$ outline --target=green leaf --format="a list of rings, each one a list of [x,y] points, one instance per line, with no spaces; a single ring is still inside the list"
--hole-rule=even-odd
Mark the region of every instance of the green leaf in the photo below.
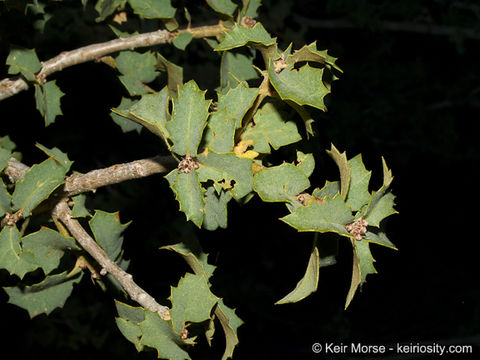
[[[7,149],[5,150],[13,151],[16,147],[15,143],[12,141],[8,135],[1,137],[0,138],[0,148]]]
[[[138,101],[127,98],[122,97],[120,105],[112,109],[110,115],[112,119],[117,125],[121,127],[121,128],[124,133],[136,130],[139,134],[142,128],[142,125],[135,122],[129,118],[128,111],[132,105]]]
[[[40,149],[47,155],[51,158],[52,158],[68,172],[70,168],[73,163],[73,161],[69,160],[68,155],[55,147],[51,149],[48,148],[38,143],[37,142],[36,147]]]
[[[232,153],[219,154],[212,151],[208,151],[210,152],[199,155],[197,159],[200,164],[198,171],[200,181],[204,182],[208,180],[213,180],[227,190],[231,189],[234,198],[239,199],[247,195],[252,189],[253,178],[251,170],[252,161],[250,159],[240,158]]]
[[[345,226],[353,221],[353,217],[350,210],[340,196],[337,196],[332,199],[327,198],[323,200],[316,200],[307,206],[297,208],[296,211],[280,219],[300,231],[334,232],[343,236],[350,237],[350,234],[346,231]]]
[[[267,47],[275,44],[276,42],[265,29],[261,23],[257,23],[251,28],[243,27],[236,23],[232,30],[226,32],[224,38],[218,46],[213,50],[218,51],[224,51],[229,50],[251,44],[256,45],[261,45]]]
[[[103,21],[109,16],[114,13],[117,9],[123,9],[126,3],[126,0],[98,0],[95,5],[95,10],[98,12],[99,16],[94,20],[97,22]]]
[[[189,322],[201,322],[210,319],[213,306],[220,300],[210,292],[209,286],[204,276],[200,275],[194,275],[190,273],[186,273],[184,277],[180,279],[177,287],[172,287],[170,299],[172,303],[172,307],[170,311],[174,331],[179,335]]]
[[[123,75],[118,77],[132,96],[145,94],[149,92],[149,89],[144,84],[152,81],[156,78],[158,74],[155,70],[156,60],[155,56],[149,51],[142,54],[134,51],[123,51],[115,58],[116,65],[118,69]]]
[[[273,103],[266,103],[254,116],[254,123],[250,123],[245,131],[242,135],[242,140],[253,140],[253,150],[262,153],[271,153],[270,145],[276,150],[283,146],[300,141],[301,137],[298,132],[296,124],[292,121],[285,121],[285,118]]]
[[[315,166],[315,162],[314,158],[312,154],[305,154],[301,151],[297,151],[297,168],[298,168],[304,173],[306,177],[311,177],[309,176],[313,173]]]
[[[224,304],[222,299],[220,299],[217,304],[215,310],[215,314],[219,320],[221,324],[225,334],[226,342],[226,346],[225,351],[222,357],[222,360],[226,360],[233,356],[233,352],[236,346],[239,342],[237,332],[238,328],[244,323],[235,313],[234,309],[229,308]]]
[[[246,113],[253,105],[258,95],[259,88],[250,88],[241,84],[230,90],[225,94],[218,94],[218,98],[217,111],[221,111],[225,109],[230,116],[235,120],[235,128],[237,129],[242,126],[242,120]]]
[[[57,116],[63,114],[61,109],[60,102],[61,97],[65,95],[56,84],[56,80],[50,81],[42,85],[34,84],[35,92],[36,106],[39,111],[44,118],[46,126],[47,126],[54,122]]]
[[[35,74],[40,70],[42,66],[36,54],[35,49],[20,49],[12,49],[7,57],[6,64],[9,65],[8,74],[16,74],[20,73],[29,81],[35,81]]]
[[[324,97],[330,92],[325,86],[322,81],[324,69],[314,68],[307,64],[299,69],[295,69],[293,64],[288,66],[277,74],[274,68],[272,60],[269,64],[268,74],[271,83],[279,95],[284,100],[289,100],[299,105],[308,105],[326,111],[326,107],[324,104]]]
[[[242,0],[243,4],[243,7],[242,12],[244,16],[248,16],[252,18],[256,18],[258,15],[258,9],[261,5],[261,0]]]
[[[3,148],[0,148],[0,171],[7,167],[9,159],[10,159],[11,155],[11,151]]]
[[[350,206],[352,210],[357,211],[361,210],[363,206],[367,205],[370,200],[370,194],[368,190],[369,183],[371,175],[371,171],[367,171],[363,163],[361,154],[347,161],[350,169],[350,179],[349,188],[346,199],[346,203]]]
[[[235,4],[230,0],[206,0],[209,6],[215,11],[221,14],[227,15],[231,17],[232,17],[237,5]]]
[[[173,99],[173,109],[172,120],[166,123],[166,127],[173,143],[172,151],[182,156],[187,155],[196,156],[198,147],[202,136],[203,130],[206,124],[209,113],[208,112],[210,101],[205,100],[205,92],[200,90],[195,82],[192,80],[179,89],[178,98]]]
[[[162,71],[167,71],[167,84],[170,94],[177,95],[178,86],[180,88],[183,84],[183,68],[169,61],[165,58],[159,54],[157,54],[157,67]]]
[[[309,295],[317,290],[319,275],[320,262],[320,258],[318,250],[316,246],[314,246],[310,255],[310,256],[306,271],[302,279],[298,283],[294,290],[278,301],[274,304],[295,303],[305,298]]]
[[[11,196],[7,190],[5,185],[2,179],[0,177],[0,217],[4,216],[6,212],[11,212]]]
[[[45,227],[42,227],[39,231],[30,234],[22,238],[23,249],[33,254],[36,260],[45,273],[48,274],[59,266],[60,261],[66,250],[79,249],[75,242],[72,238],[66,238],[56,231]]]
[[[115,304],[119,317],[116,318],[116,322],[119,329],[126,339],[130,341],[134,344],[136,348],[139,352],[143,350],[144,346],[141,340],[142,334],[142,330],[137,324],[145,320],[145,310],[140,307],[133,307],[115,300]]]
[[[74,204],[72,210],[72,217],[77,218],[90,216],[90,214],[88,210],[85,206],[86,196],[85,194],[80,194],[71,198]]]
[[[228,51],[226,51],[222,54],[220,70],[220,87],[223,89],[228,89],[236,86],[240,82],[245,82],[248,80],[255,79],[259,77],[257,72],[252,65],[254,57],[245,55],[240,53],[235,53]]]
[[[89,225],[94,235],[95,239],[111,260],[116,261],[121,253],[123,241],[123,237],[121,235],[130,223],[125,224],[121,224],[118,212],[114,213],[108,213],[100,210],[96,210],[94,215],[89,222]]]
[[[65,168],[52,158],[50,158],[41,163],[33,165],[26,173],[23,179],[16,183],[15,190],[12,196],[13,207],[14,211],[21,210],[24,218],[30,216],[32,210],[41,202],[50,196],[50,195],[57,187],[63,183],[66,172]]]
[[[153,19],[157,18],[162,19],[166,19],[173,18],[175,14],[175,9],[171,5],[171,0],[128,0],[135,13],[149,19]]]
[[[221,153],[232,152],[234,145],[234,137],[236,121],[226,110],[219,110],[211,114],[204,135],[205,142],[207,147],[216,152]]]
[[[169,119],[169,116],[167,112],[168,102],[168,90],[165,86],[159,93],[143,95],[139,101],[132,105],[128,111],[128,118],[143,126],[156,135],[163,139],[168,139],[169,134],[166,128],[166,124]]]
[[[185,50],[185,49],[191,41],[193,39],[193,35],[189,32],[183,32],[174,38],[173,42],[172,42],[175,47],[181,50]]]
[[[340,182],[341,186],[340,190],[340,194],[344,199],[347,195],[350,183],[351,174],[351,170],[349,166],[347,161],[346,152],[340,153],[332,143],[331,150],[327,150],[327,152],[337,165],[339,169],[340,175]]]
[[[204,206],[203,189],[200,185],[199,179],[197,174],[194,170],[189,173],[181,173],[176,169],[171,173],[176,174],[175,181],[171,187],[175,194],[176,199],[179,203],[180,207],[180,211],[184,212],[187,218],[187,221],[190,220],[200,228],[202,224],[204,215]]]
[[[4,288],[9,297],[9,303],[16,305],[28,311],[31,318],[43,313],[48,315],[56,308],[63,307],[65,303],[72,291],[73,285],[79,282],[83,276],[83,272],[79,272],[73,276],[69,277],[66,272],[60,274],[48,276],[40,283],[30,286],[18,285],[20,286]]]
[[[20,242],[21,235],[16,226],[8,227],[10,226],[5,226],[0,233],[0,268],[6,269],[10,274],[14,274],[22,278],[27,273],[36,269],[40,266],[32,253],[27,251],[23,251]]]
[[[158,314],[145,310],[145,320],[138,324],[142,334],[141,340],[142,344],[156,349],[158,354],[158,358],[177,360],[181,360],[190,359],[189,355],[181,347],[184,343],[181,339],[172,329],[169,322],[162,320]]]
[[[189,237],[185,241],[177,244],[164,246],[160,248],[176,252],[183,257],[183,258],[192,269],[195,274],[204,276],[207,281],[212,275],[216,267],[208,263],[208,254],[204,253],[197,238]]]
[[[308,61],[320,63],[327,64],[339,71],[343,72],[335,63],[337,58],[328,55],[327,50],[319,51],[316,47],[316,41],[308,45],[303,46],[300,50],[297,50],[292,54],[287,57],[286,62],[288,64],[292,64],[292,63]]]
[[[374,243],[383,246],[390,248],[394,250],[398,250],[395,246],[387,237],[384,232],[376,230],[371,230],[373,231],[368,231],[365,235],[365,239],[369,241],[370,243]]]
[[[340,185],[338,181],[331,182],[327,181],[326,182],[326,183],[322,189],[317,188],[313,191],[312,195],[319,199],[323,199],[326,197],[331,199],[335,197],[336,195],[340,193]]]
[[[227,205],[232,197],[231,193],[221,190],[219,195],[215,190],[213,186],[209,186],[204,194],[205,202],[205,213],[203,223],[203,227],[208,230],[212,231],[217,229],[218,227],[223,228],[227,228]]]
[[[283,163],[282,165],[265,168],[255,174],[254,178],[253,187],[263,201],[271,202],[284,201],[293,201],[295,196],[302,192],[310,186],[310,182],[303,172],[294,165],[289,163]]]

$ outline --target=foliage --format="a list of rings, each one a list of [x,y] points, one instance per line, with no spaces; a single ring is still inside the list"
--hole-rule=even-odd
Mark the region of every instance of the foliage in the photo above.
[[[255,18],[261,1],[245,0],[238,4],[229,0],[205,1],[220,18],[213,38],[208,40],[213,52],[221,59],[219,87],[212,93],[200,89],[195,80],[183,82],[182,67],[168,60],[155,49],[134,51],[126,50],[102,60],[118,72],[118,79],[128,93],[112,111],[111,117],[125,132],[147,130],[154,134],[178,162],[178,166],[165,175],[181,212],[200,229],[213,230],[227,227],[228,204],[233,199],[244,206],[255,195],[265,202],[278,202],[286,204],[287,212],[280,220],[301,232],[313,232],[312,249],[304,276],[293,290],[276,303],[282,304],[300,301],[317,290],[319,268],[334,263],[335,253],[323,250],[321,233],[332,233],[348,240],[353,250],[352,280],[345,307],[350,304],[358,288],[365,283],[367,275],[376,273],[370,248],[371,243],[396,249],[382,230],[383,219],[395,213],[394,197],[390,190],[393,175],[382,158],[383,182],[379,189],[372,190],[370,184],[371,172],[365,168],[361,155],[349,158],[333,146],[327,152],[339,169],[339,180],[315,186],[310,179],[315,170],[315,154],[296,151],[296,161],[283,160],[278,166],[270,155],[313,135],[311,109],[326,111],[325,98],[342,72],[334,57],[318,49],[315,42],[295,50],[290,46],[281,51],[276,39]],[[38,145],[48,159],[32,166],[16,184],[8,184],[6,173],[0,180],[0,215],[3,219],[0,235],[0,267],[19,278],[15,286],[5,288],[9,302],[25,309],[33,317],[63,306],[73,288],[83,277],[83,269],[89,269],[95,282],[105,288],[107,283],[122,288],[111,274],[100,280],[97,270],[99,266],[55,217],[34,232],[28,222],[52,208],[62,195],[62,187],[69,178],[72,163],[62,151]],[[223,358],[231,358],[238,341],[237,329],[243,322],[211,289],[211,277],[215,269],[198,243],[186,241],[162,247],[180,255],[192,269],[171,288],[171,296],[162,302],[171,303],[169,320],[148,309],[116,301],[117,325],[121,333],[140,351],[153,347],[161,358],[185,359],[201,333],[210,344],[215,332],[214,322],[220,323],[224,333],[226,347]],[[178,32],[181,11],[172,7],[170,0],[132,0],[108,1],[98,0],[95,5],[99,23],[121,15],[146,19],[158,19],[170,33],[173,46],[186,51],[194,38],[212,36],[205,33],[198,36],[190,27],[191,17],[185,8],[185,17],[190,26]],[[65,95],[55,81],[38,76],[42,66],[34,49],[13,47],[6,61],[9,74],[18,75],[35,88],[35,104],[48,127],[62,114],[61,99]],[[72,216],[85,222],[94,239],[112,261],[125,271],[129,264],[123,257],[123,232],[128,225],[120,222],[118,213],[87,210],[83,194],[72,199]],[[0,139],[0,171],[8,168],[10,157],[18,157],[13,142],[6,136]],[[25,9],[36,7],[47,22],[48,15],[36,0]],[[163,72],[168,79],[159,90],[154,88]],[[133,35],[116,30],[117,37],[126,38]],[[299,116],[290,117],[291,109]],[[5,7],[14,7],[9,1]],[[66,261],[73,255],[75,261]]]

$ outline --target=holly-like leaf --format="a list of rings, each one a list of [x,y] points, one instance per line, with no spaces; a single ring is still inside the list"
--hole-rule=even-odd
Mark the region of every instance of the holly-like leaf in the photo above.
[[[221,14],[227,15],[231,17],[237,7],[236,3],[235,5],[231,0],[206,0],[209,6],[215,11]]]
[[[138,324],[139,323],[145,320],[145,309],[138,307],[133,307],[115,300],[115,303],[117,310],[119,316],[115,319],[118,327],[120,331],[124,336],[128,340],[134,344],[138,352],[142,351],[144,348],[142,341],[142,331]]]
[[[96,210],[94,215],[89,222],[89,225],[94,235],[96,241],[109,257],[113,262],[117,260],[122,251],[123,239],[121,235],[130,223],[125,224],[121,224],[118,212],[114,213],[108,213],[100,210]]]
[[[179,89],[178,98],[173,99],[173,109],[172,120],[166,123],[166,127],[173,143],[172,151],[182,156],[187,155],[196,156],[198,147],[201,140],[203,131],[209,114],[208,111],[210,105],[210,101],[205,100],[205,92],[200,90],[195,82],[192,80]]]
[[[180,206],[180,211],[184,212],[188,220],[190,220],[200,228],[202,224],[204,215],[204,204],[203,189],[200,185],[199,178],[195,170],[188,173],[182,173],[175,169],[170,173],[175,175],[175,180],[171,187],[175,194],[177,200]]]
[[[65,169],[66,173],[67,172],[71,169],[70,168],[73,163],[73,161],[69,160],[68,155],[55,147],[51,149],[48,148],[38,143],[37,142],[36,147],[43,151],[45,154],[52,158]]]
[[[225,334],[226,346],[225,351],[222,357],[222,360],[226,360],[233,356],[233,352],[236,346],[239,342],[237,332],[238,328],[243,324],[243,321],[236,315],[235,310],[228,307],[224,304],[222,299],[220,299],[217,304],[215,310],[215,314],[219,320],[221,324]]]
[[[261,0],[242,0],[243,3],[242,14],[251,18],[256,18],[258,15],[258,9],[261,5]]]
[[[142,128],[142,125],[137,123],[130,119],[128,112],[132,105],[139,101],[126,98],[122,97],[120,105],[115,108],[111,109],[110,115],[112,119],[117,125],[121,127],[122,131],[125,133],[131,131],[137,131],[139,134]]]
[[[234,24],[236,25],[230,31],[226,32],[224,38],[220,43],[214,50],[217,51],[224,51],[229,50],[240,47],[250,44],[257,45],[261,45],[267,47],[276,44],[276,42],[265,29],[261,23],[257,23],[251,28],[243,27],[238,24]]]
[[[0,138],[0,148],[5,149],[11,151],[13,151],[16,147],[15,143],[12,141],[8,135],[1,137]]]
[[[115,61],[117,68],[123,75],[118,77],[128,91],[131,96],[140,95],[147,93],[151,90],[143,84],[153,81],[156,78],[158,74],[155,70],[156,60],[155,56],[149,51],[142,54],[134,51],[123,51],[116,57]]]
[[[90,216],[90,212],[88,210],[85,206],[86,196],[85,194],[80,194],[71,198],[74,204],[72,210],[72,217],[77,218]]]
[[[126,3],[126,0],[98,0],[95,5],[95,10],[98,12],[99,16],[95,19],[97,22],[104,21],[107,17],[111,15],[118,9],[118,10],[123,9]]]
[[[302,207],[298,207],[296,211],[280,219],[300,231],[334,232],[343,236],[349,237],[351,235],[345,230],[345,225],[350,223],[354,220],[350,209],[339,195],[332,199],[326,198],[322,200],[314,200],[310,205]]]
[[[141,342],[142,344],[156,349],[158,354],[158,358],[177,360],[191,359],[188,353],[181,348],[184,343],[179,336],[172,329],[170,323],[161,319],[159,315],[145,309],[145,320],[137,324],[142,332]]]
[[[262,153],[271,153],[270,145],[276,150],[283,146],[299,141],[302,138],[298,132],[296,124],[292,121],[285,121],[284,117],[274,104],[270,103],[266,103],[254,116],[254,124],[250,123],[246,130],[242,135],[242,140],[253,140],[253,150]]]
[[[49,81],[42,85],[35,84],[35,92],[36,106],[39,111],[44,118],[46,127],[47,126],[54,122],[57,116],[63,114],[61,109],[60,102],[61,97],[65,95],[56,84],[56,80],[52,81]]]
[[[223,187],[226,190],[231,189],[234,199],[239,199],[247,195],[252,189],[253,178],[251,170],[252,161],[249,159],[241,158],[232,153],[227,153],[219,154],[212,151],[208,151],[210,152],[199,155],[197,159],[200,164],[198,171],[200,181],[204,182],[208,180],[212,180]]]
[[[350,167],[348,165],[348,161],[345,152],[341,153],[336,148],[332,143],[331,150],[327,150],[327,152],[332,158],[336,163],[340,173],[340,183],[341,185],[340,190],[340,194],[344,199],[347,195],[348,191],[350,185],[351,171]]]
[[[176,36],[172,42],[175,47],[181,50],[184,50],[191,41],[193,39],[193,35],[189,32],[183,32]]]
[[[281,304],[298,302],[317,290],[319,276],[320,260],[320,256],[318,250],[316,246],[314,246],[310,255],[309,261],[305,273],[303,277],[298,283],[294,290],[278,301],[274,304]]]
[[[324,70],[312,67],[307,64],[299,69],[295,69],[293,64],[288,66],[277,74],[272,61],[270,60],[268,72],[269,78],[271,83],[279,95],[284,100],[289,100],[299,105],[308,105],[319,109],[325,111],[326,107],[324,103],[324,97],[330,92],[324,84],[322,79]]]
[[[156,135],[163,139],[169,138],[169,134],[166,128],[166,124],[170,119],[170,118],[167,112],[168,102],[168,90],[165,86],[159,93],[142,95],[141,99],[129,108],[127,117],[133,121],[143,126]]]
[[[0,177],[0,217],[4,216],[6,212],[11,212],[11,196],[7,190],[5,185],[2,179]]]
[[[252,67],[253,63],[254,57],[245,55],[241,53],[235,53],[228,51],[226,51],[222,54],[220,70],[220,85],[221,89],[229,89],[237,86],[239,82],[245,82],[248,80],[259,78],[258,72]]]
[[[284,163],[284,164],[277,166],[265,168],[255,174],[254,179],[253,187],[263,201],[271,202],[284,201],[293,201],[295,196],[302,192],[310,186],[310,182],[303,172],[294,165],[289,163]]]
[[[316,188],[313,192],[312,195],[319,199],[323,199],[326,197],[331,199],[335,197],[336,195],[340,193],[340,185],[338,181],[331,182],[327,181],[323,188],[319,189],[320,188]]]
[[[217,229],[218,227],[223,228],[227,228],[227,205],[232,197],[231,193],[223,190],[218,194],[213,186],[207,188],[204,196],[205,200],[205,213],[203,223],[203,227],[208,230],[212,231]]]
[[[171,95],[177,95],[178,86],[182,86],[183,82],[183,68],[169,61],[165,58],[159,54],[157,54],[157,60],[158,58],[157,66],[159,70],[167,72],[167,86],[169,91]]]
[[[367,171],[363,163],[361,154],[347,161],[350,169],[350,180],[348,192],[346,198],[346,203],[350,206],[352,210],[357,211],[361,210],[363,206],[367,205],[370,199],[370,194],[368,190],[369,183],[371,175],[371,171]]]
[[[135,13],[149,19],[156,19],[154,18],[163,19],[174,18],[176,9],[171,6],[171,0],[128,0],[128,1]]]
[[[65,168],[52,158],[50,158],[41,163],[33,165],[26,173],[23,179],[16,183],[15,190],[12,196],[12,202],[14,211],[21,210],[24,217],[30,216],[32,210],[41,202],[47,198],[59,185],[63,183],[66,172]]]
[[[27,273],[36,269],[40,266],[31,252],[23,250],[20,244],[21,235],[16,226],[8,227],[10,226],[5,226],[0,233],[0,268],[6,269],[10,274],[14,274],[22,278]]]
[[[374,243],[383,246],[390,248],[394,250],[398,250],[395,246],[387,237],[384,232],[377,230],[370,230],[372,231],[368,231],[365,235],[365,239],[369,241],[370,243]]]
[[[210,292],[209,286],[204,276],[187,273],[180,281],[177,287],[172,287],[170,299],[172,303],[172,307],[170,311],[174,331],[179,335],[187,323],[192,322],[201,322],[211,318],[212,307],[220,300]]]
[[[83,276],[83,272],[79,272],[69,277],[66,272],[59,274],[48,276],[41,282],[31,286],[19,285],[15,287],[10,287],[4,288],[9,297],[9,303],[16,305],[28,311],[31,318],[43,313],[48,315],[56,308],[63,307],[65,303],[72,291],[73,285],[79,282]]]
[[[27,80],[31,81],[35,81],[35,74],[40,70],[42,66],[36,54],[35,49],[21,49],[17,48],[11,50],[7,58],[6,63],[9,67],[8,72],[10,74],[17,74],[21,73]]]
[[[258,88],[250,88],[241,84],[230,90],[225,94],[218,94],[218,98],[217,111],[226,110],[229,115],[235,120],[235,128],[237,129],[242,126],[242,120],[246,113],[253,105],[258,95]]]
[[[66,250],[79,249],[75,242],[72,238],[66,238],[56,231],[45,227],[42,227],[39,231],[30,234],[22,238],[23,249],[33,254],[36,260],[45,273],[48,274],[59,266],[60,261]]]
[[[309,176],[313,173],[315,166],[315,162],[314,158],[312,154],[305,154],[301,151],[297,151],[297,164],[296,166],[303,172],[306,177],[311,177]]]
[[[9,159],[10,159],[11,155],[11,151],[7,149],[1,148],[0,149],[0,171],[7,167]]]
[[[204,137],[206,145],[208,148],[216,152],[223,153],[230,152],[233,150],[234,142],[234,137],[236,121],[225,109],[216,111],[209,116],[208,125],[205,131]]]
[[[321,51],[316,48],[316,41],[308,45],[303,46],[300,50],[296,50],[292,55],[287,56],[286,63],[290,64],[298,62],[303,62],[307,61],[320,63],[327,64],[339,71],[343,72],[335,63],[337,58],[330,56],[326,50]]]

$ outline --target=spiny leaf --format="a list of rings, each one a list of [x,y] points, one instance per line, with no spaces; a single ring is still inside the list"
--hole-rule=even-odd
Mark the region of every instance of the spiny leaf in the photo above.
[[[395,246],[387,237],[384,232],[377,230],[367,231],[365,239],[369,241],[370,243],[374,243],[380,245],[390,248],[394,250],[398,250]]]
[[[141,99],[130,107],[128,110],[128,118],[137,123],[143,126],[156,135],[163,139],[168,139],[169,134],[166,128],[166,124],[170,119],[170,118],[167,112],[168,102],[168,90],[165,86],[159,93],[142,95]]]
[[[56,80],[50,81],[42,85],[34,84],[35,92],[36,106],[39,111],[44,118],[46,127],[47,126],[54,122],[57,116],[63,114],[60,105],[60,100],[63,95],[65,95],[56,84]]]
[[[294,197],[306,189],[310,186],[310,182],[303,172],[294,165],[289,163],[285,163],[281,165],[267,168],[255,173],[253,187],[263,201],[273,202],[280,201],[293,201]]]
[[[65,169],[66,173],[67,172],[71,169],[70,168],[73,163],[73,161],[69,160],[68,155],[55,147],[51,149],[48,148],[38,143],[37,142],[36,147],[40,149],[47,155],[52,158]]]
[[[85,206],[86,196],[85,194],[80,194],[71,198],[74,204],[72,210],[72,217],[77,218],[90,216],[90,214],[88,210]]]
[[[123,238],[121,235],[130,223],[125,224],[121,224],[118,212],[114,213],[108,213],[100,210],[96,210],[94,215],[89,222],[89,225],[94,235],[95,239],[111,260],[116,261],[121,253],[123,242]]]
[[[63,183],[66,171],[65,168],[52,158],[50,158],[41,163],[33,165],[27,172],[22,180],[17,183],[12,198],[13,207],[15,211],[20,210],[22,211],[24,217],[30,216],[32,210],[41,202],[47,198],[59,185]]]
[[[218,98],[217,111],[226,110],[229,115],[235,120],[235,128],[237,129],[242,126],[242,120],[245,115],[249,109],[253,106],[255,99],[257,98],[259,89],[257,88],[250,88],[241,84],[230,90],[225,94],[218,94]]]
[[[299,105],[308,105],[319,109],[325,111],[324,98],[330,91],[325,86],[322,79],[324,69],[313,68],[307,64],[299,69],[295,70],[293,64],[288,66],[277,74],[274,68],[272,60],[269,64],[268,74],[271,83],[279,95],[284,100],[289,100]]]
[[[251,166],[252,162],[250,159],[240,158],[232,153],[219,154],[212,151],[208,151],[210,152],[199,155],[197,159],[200,164],[198,171],[200,181],[204,182],[208,180],[212,180],[218,183],[226,190],[231,189],[233,197],[236,199],[240,199],[249,193],[252,189],[253,177],[252,178]]]
[[[167,72],[167,84],[170,95],[177,95],[178,86],[182,86],[183,82],[183,68],[179,66],[174,63],[169,61],[161,55],[157,53],[157,60],[158,58],[157,67],[162,71]]]
[[[336,148],[332,143],[331,150],[327,150],[327,152],[332,158],[336,163],[340,173],[340,180],[341,186],[340,190],[340,194],[344,199],[347,195],[350,183],[351,174],[351,170],[348,164],[347,158],[345,152],[341,153]]]
[[[155,70],[156,59],[154,55],[149,51],[142,54],[134,51],[123,51],[116,57],[115,62],[118,69],[123,75],[118,77],[120,80],[132,96],[145,94],[149,92],[149,90],[144,84],[152,81],[156,78],[158,74]]]
[[[40,266],[31,252],[23,250],[20,244],[21,235],[16,226],[8,227],[10,226],[5,226],[0,233],[0,269],[6,269],[10,274],[14,274],[22,278],[27,273],[36,269]]]
[[[251,28],[243,27],[237,24],[233,28],[233,29],[225,33],[224,39],[221,42],[214,50],[217,51],[223,51],[244,46],[250,43],[257,45],[261,45],[267,47],[275,44],[275,41],[265,29],[261,23],[257,23]]]
[[[296,124],[292,121],[285,121],[284,117],[274,104],[270,103],[266,103],[254,116],[254,124],[250,123],[246,130],[242,135],[242,140],[253,140],[253,150],[262,153],[270,153],[270,145],[276,150],[281,147],[301,140],[301,136],[298,132]]]
[[[310,177],[314,170],[315,165],[315,161],[313,155],[311,154],[305,154],[301,151],[297,151],[297,164],[296,166],[304,173],[306,177]]]
[[[213,186],[207,188],[205,195],[205,213],[203,223],[203,227],[208,230],[212,231],[217,229],[218,227],[223,228],[227,228],[227,205],[232,197],[231,193],[223,190],[222,189],[218,195]]]
[[[317,188],[313,191],[312,195],[318,198],[319,199],[324,199],[325,197],[329,198],[333,198],[338,194],[340,193],[340,185],[338,181],[331,182],[327,181],[322,189]]]
[[[8,135],[1,137],[0,138],[0,148],[7,149],[5,150],[13,151],[16,147],[15,143],[12,141]]]
[[[205,92],[200,90],[195,82],[192,80],[179,89],[178,98],[173,99],[173,109],[172,120],[166,123],[166,127],[173,143],[172,151],[182,156],[186,155],[197,156],[197,151],[208,116],[208,110],[210,105],[210,101],[205,100]]]
[[[173,18],[175,14],[175,9],[171,5],[171,0],[128,0],[135,13],[149,19],[153,19],[157,18],[162,19],[166,19]]]
[[[347,164],[350,169],[350,179],[349,188],[346,199],[346,203],[350,206],[352,210],[356,211],[360,210],[363,206],[367,205],[370,199],[370,194],[368,190],[369,183],[371,175],[371,171],[367,171],[363,163],[361,154],[349,160]]]
[[[221,153],[231,152],[233,150],[234,142],[234,137],[236,121],[225,109],[218,110],[211,114],[208,123],[204,136],[206,146],[213,151]]]
[[[172,42],[175,47],[181,50],[184,50],[191,41],[193,39],[193,35],[189,32],[183,32],[176,36]]]
[[[340,196],[337,196],[332,199],[327,198],[322,200],[315,200],[309,206],[300,207],[294,212],[280,219],[300,231],[334,232],[343,236],[349,237],[351,235],[345,230],[345,225],[350,223],[354,220],[350,210]]]
[[[335,63],[337,58],[328,55],[327,50],[322,50],[324,51],[317,50],[316,41],[308,45],[303,46],[300,50],[297,50],[292,54],[287,57],[286,62],[288,64],[299,62],[308,61],[327,64],[331,66],[337,70],[343,72]]]
[[[145,320],[137,324],[142,332],[141,342],[142,344],[153,348],[157,350],[158,356],[160,358],[175,360],[181,360],[190,359],[190,356],[180,346],[184,344],[179,335],[175,334],[170,325],[169,322],[162,320],[158,314],[147,310],[145,310]]]
[[[222,55],[220,69],[220,86],[222,90],[235,87],[241,82],[245,82],[248,80],[259,78],[258,72],[252,67],[254,58],[253,56],[247,56],[241,53],[234,53],[226,50]]]
[[[188,322],[201,322],[211,318],[211,312],[213,307],[220,299],[211,293],[209,286],[204,276],[200,275],[194,275],[190,273],[186,273],[185,277],[181,278],[177,287],[172,287],[170,299],[172,303],[172,307],[170,311],[174,331],[179,335]]]
[[[256,18],[258,15],[258,9],[261,5],[261,0],[242,0],[243,4],[242,13],[245,17],[246,16],[253,18]]]
[[[55,308],[64,306],[65,302],[71,294],[74,285],[80,281],[84,272],[79,272],[74,275],[69,277],[66,272],[59,274],[48,276],[40,283],[30,286],[21,285],[14,287],[4,288],[9,297],[9,302],[22,308],[28,311],[31,318],[43,313],[50,314]]]
[[[6,63],[9,67],[8,72],[10,74],[16,74],[21,73],[27,80],[31,81],[35,81],[35,74],[40,70],[42,66],[36,54],[35,49],[21,49],[17,48],[11,50],[7,58]]]
[[[1,148],[0,149],[0,171],[7,167],[9,159],[10,159],[11,155],[11,151],[7,149]]]
[[[7,190],[5,185],[2,179],[0,177],[0,217],[2,217],[7,212],[11,212],[11,196]]]
[[[215,11],[221,14],[232,16],[237,6],[238,5],[234,4],[231,0],[206,0],[209,6]]]
[[[66,238],[59,233],[49,228],[42,227],[39,231],[29,234],[22,238],[23,249],[32,253],[38,263],[39,263],[45,274],[48,274],[59,266],[60,261],[66,250],[79,249],[75,242],[72,238]]]
[[[111,15],[118,9],[123,9],[126,3],[126,0],[98,0],[95,5],[95,9],[98,13],[99,15],[95,20],[98,22],[104,21],[107,17]]]
[[[200,228],[202,224],[204,215],[204,204],[203,189],[200,185],[199,178],[195,170],[188,173],[182,173],[177,170],[173,170],[170,174],[175,174],[175,180],[171,187],[175,194],[177,200],[180,206],[180,211],[184,212],[188,220],[190,220]]]
[[[226,342],[226,346],[225,351],[222,357],[222,360],[226,360],[233,356],[233,352],[236,346],[239,342],[237,332],[238,328],[243,324],[243,321],[235,314],[235,310],[228,307],[224,304],[222,299],[220,299],[217,304],[215,310],[215,314],[219,320],[221,324],[225,334]]]
[[[121,127],[122,131],[125,133],[131,131],[137,131],[139,134],[142,128],[142,125],[135,122],[128,117],[129,116],[128,111],[138,100],[133,100],[129,98],[122,97],[121,103],[116,108],[112,108],[110,115],[112,119],[117,125]]]

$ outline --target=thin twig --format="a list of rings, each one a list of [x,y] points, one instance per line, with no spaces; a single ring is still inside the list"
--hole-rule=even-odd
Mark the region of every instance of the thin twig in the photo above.
[[[219,35],[227,30],[221,23],[217,25],[205,26],[180,30],[176,32],[170,32],[166,30],[162,30],[136,35],[126,38],[120,38],[105,42],[90,45],[70,51],[66,51],[61,53],[57,56],[43,63],[42,68],[36,76],[39,81],[45,82],[47,77],[53,73],[74,65],[95,60],[112,53],[124,50],[132,50],[136,48],[152,46],[171,42],[179,34],[183,32],[190,32],[194,38],[201,38]],[[16,94],[24,90],[28,89],[29,85],[23,78],[18,76],[13,78],[7,78],[0,81],[0,101]]]

